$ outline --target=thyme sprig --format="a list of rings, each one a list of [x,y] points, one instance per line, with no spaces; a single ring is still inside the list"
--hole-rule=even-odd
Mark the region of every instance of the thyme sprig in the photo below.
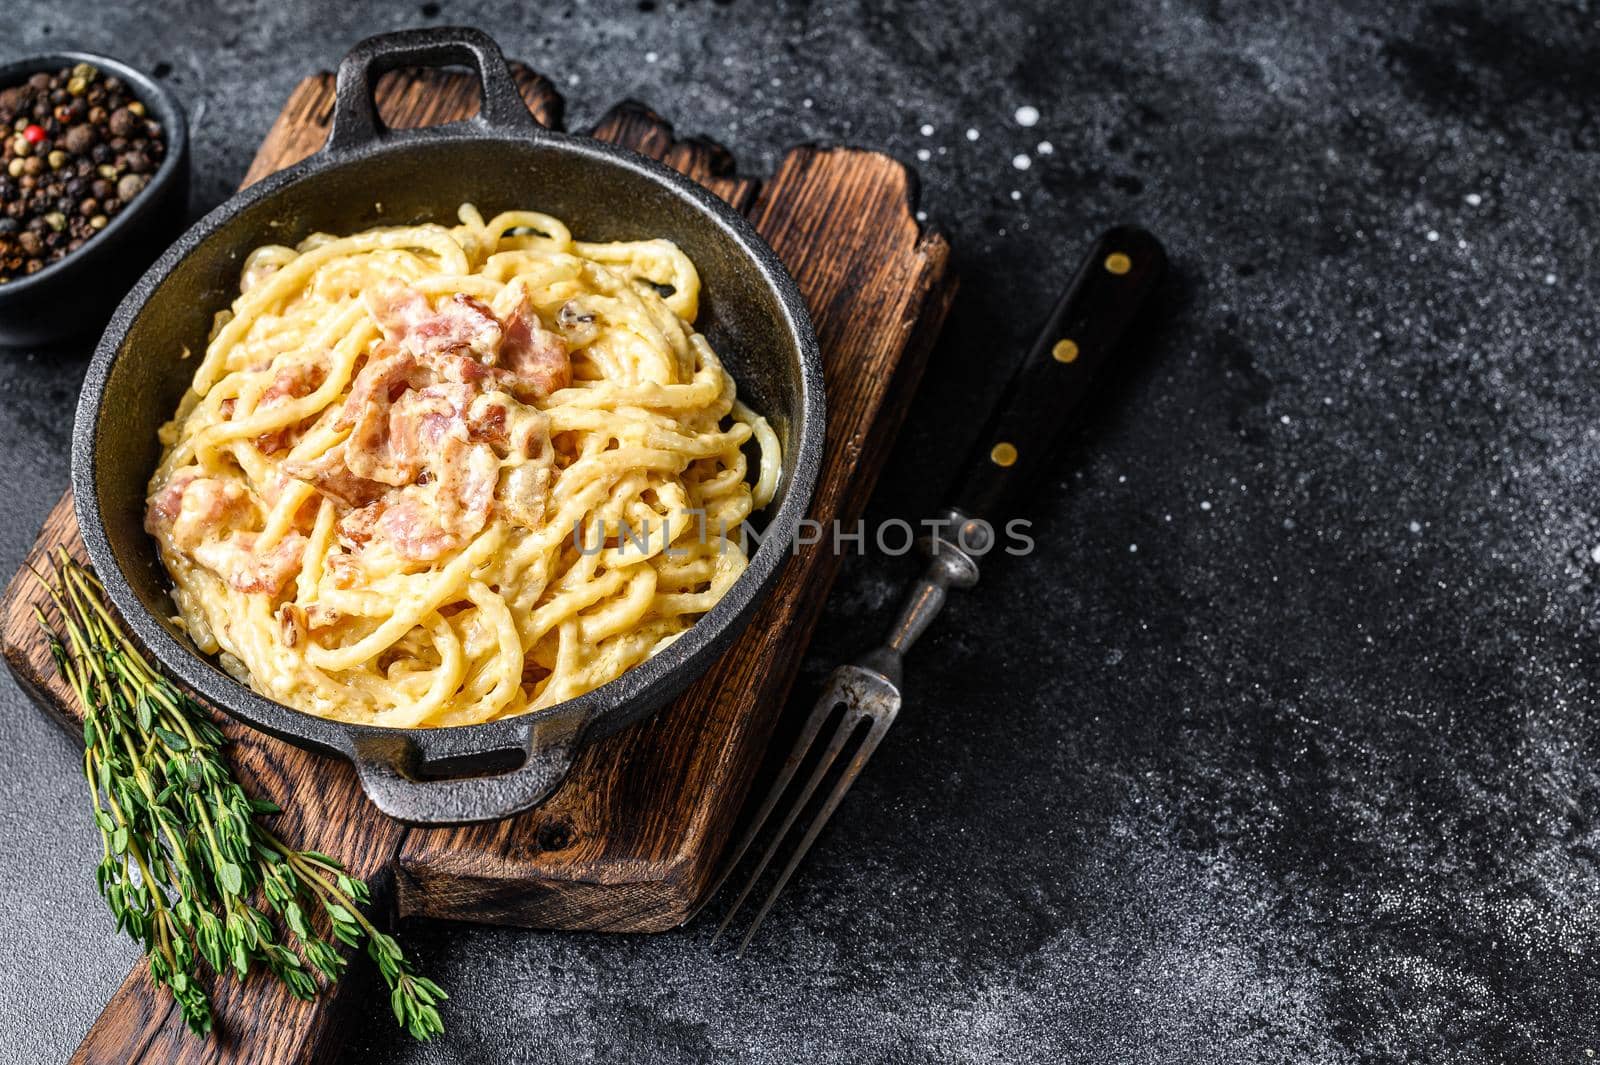
[[[365,947],[387,985],[396,1021],[418,1040],[429,1040],[444,1030],[436,1005],[448,996],[433,982],[417,973],[394,938],[377,929],[361,909],[370,899],[367,885],[327,854],[294,848],[254,819],[279,809],[273,802],[249,797],[235,779],[224,754],[225,738],[202,706],[156,670],[122,632],[105,603],[103,588],[92,572],[62,551],[52,561],[51,575],[36,574],[49,592],[58,618],[36,611],[55,662],[83,711],[84,773],[103,846],[95,881],[120,929],[144,946],[152,978],[171,993],[191,1030],[203,1036],[215,1023],[200,966],[243,979],[260,964],[297,997],[308,1000],[338,978],[347,963],[338,946]]]

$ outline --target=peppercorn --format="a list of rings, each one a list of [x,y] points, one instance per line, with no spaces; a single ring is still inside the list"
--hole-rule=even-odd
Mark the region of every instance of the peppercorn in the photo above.
[[[119,78],[103,75],[87,62],[65,69],[31,75],[24,83],[0,87],[0,283],[44,268],[88,241],[147,187],[166,154],[161,126]]]
[[[96,139],[95,132],[92,126],[86,123],[71,126],[67,129],[63,139],[63,145],[66,150],[74,154],[82,154],[90,149],[94,144]]]

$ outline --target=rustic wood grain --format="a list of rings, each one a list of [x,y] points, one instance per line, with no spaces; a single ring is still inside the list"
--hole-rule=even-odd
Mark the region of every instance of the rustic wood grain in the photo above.
[[[629,100],[615,106],[590,131],[591,136],[630,147],[640,153],[659,160],[701,183],[742,213],[747,213],[754,201],[760,185],[756,180],[736,175],[733,156],[723,146],[702,137],[676,138],[672,125],[645,105]]]
[[[382,816],[364,800],[350,768],[223,720],[245,787],[292,799],[274,826],[290,840],[338,855],[373,885],[378,910],[544,927],[652,930],[675,926],[692,914],[708,887],[838,565],[833,553],[810,546],[793,558],[747,632],[698,684],[662,713],[585,751],[563,787],[536,812],[497,824],[452,830],[410,830]],[[910,214],[914,191],[906,169],[884,156],[852,150],[794,149],[767,185],[737,174],[727,150],[701,138],[677,139],[670,125],[641,104],[626,102],[608,112],[591,133],[658,158],[704,184],[751,218],[795,274],[815,319],[824,355],[829,399],[827,449],[811,516],[821,521],[859,518],[954,290],[943,238],[921,232]],[[360,963],[339,983],[337,996],[300,1004],[267,979],[217,982],[214,997],[219,1032],[209,1040],[194,1039],[141,964],[131,973],[74,1055],[75,1062],[305,1062],[325,1060],[339,1039],[339,1003],[364,992]],[[42,592],[24,568],[6,590],[0,637],[8,664],[22,685],[73,732],[78,724],[32,617]],[[476,88],[468,77],[434,70],[387,74],[378,84],[379,115],[395,128],[454,120],[476,110]],[[245,185],[303,158],[321,145],[331,114],[333,75],[318,73],[296,87],[246,175]],[[48,516],[28,563],[38,568],[58,545],[83,555],[68,493]],[[546,78],[514,64],[524,97],[541,123],[558,127],[563,103]]]
[[[473,77],[431,69],[406,69],[388,72],[379,78],[373,91],[381,121],[393,128],[413,128],[459,120],[477,114],[478,90]],[[322,71],[301,81],[294,89],[262,143],[240,186],[244,187],[304,159],[323,146],[331,121],[333,106],[334,74]],[[548,79],[520,64],[512,63],[511,71],[536,121],[549,128],[560,128],[565,103]]]

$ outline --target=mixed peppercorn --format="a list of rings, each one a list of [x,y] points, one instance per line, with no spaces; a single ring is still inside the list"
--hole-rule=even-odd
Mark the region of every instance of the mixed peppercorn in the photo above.
[[[0,283],[33,274],[82,246],[141,193],[160,165],[165,153],[164,131],[120,78],[105,75],[88,63],[51,73],[36,73],[22,84],[0,89]]]

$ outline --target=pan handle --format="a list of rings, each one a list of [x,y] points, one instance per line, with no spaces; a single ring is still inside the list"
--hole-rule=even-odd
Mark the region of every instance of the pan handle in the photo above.
[[[539,131],[497,44],[486,33],[471,27],[443,27],[397,31],[370,37],[357,44],[341,61],[337,75],[332,124],[323,151],[336,152],[357,148],[382,139],[388,131],[377,116],[372,87],[379,75],[401,67],[461,65],[474,68],[480,83],[481,103],[479,113],[468,121],[486,129],[525,134]]]
[[[497,775],[428,779],[418,776],[419,750],[410,739],[398,738],[358,743],[352,759],[365,794],[381,812],[397,820],[420,825],[451,825],[496,820],[526,812],[548,796],[563,781],[573,762],[577,744],[572,737],[552,744],[534,744],[522,766]]]

